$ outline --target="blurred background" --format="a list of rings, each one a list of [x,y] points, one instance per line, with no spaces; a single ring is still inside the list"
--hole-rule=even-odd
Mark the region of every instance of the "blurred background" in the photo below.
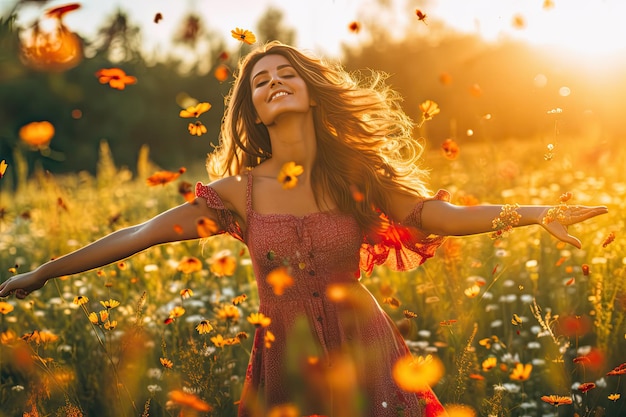
[[[350,70],[375,69],[389,73],[389,83],[403,95],[407,113],[417,121],[421,115],[418,105],[428,99],[437,102],[442,112],[418,132],[435,149],[449,137],[463,146],[475,143],[502,143],[506,139],[542,141],[566,146],[570,140],[585,143],[591,160],[601,161],[626,131],[622,110],[626,95],[626,28],[621,21],[626,11],[626,2],[603,0],[592,3],[574,0],[369,0],[275,1],[243,0],[231,2],[208,0],[168,1],[164,0],[94,1],[72,4],[66,1],[0,0],[0,159],[8,162],[7,178],[0,187],[16,187],[17,169],[30,172],[38,165],[51,172],[95,172],[100,142],[107,141],[117,164],[134,169],[142,145],[150,148],[150,158],[161,168],[174,170],[183,165],[203,165],[206,153],[217,143],[224,98],[228,92],[237,60],[252,47],[231,37],[231,29],[240,28],[252,31],[260,43],[276,39],[340,62]],[[182,107],[195,102],[209,102],[213,107],[199,118],[208,132],[198,137],[187,131],[189,120],[178,116]],[[111,87],[96,74],[102,69],[118,68],[137,81],[120,89]],[[47,139],[24,139],[19,130],[30,123],[48,121],[54,128]]]

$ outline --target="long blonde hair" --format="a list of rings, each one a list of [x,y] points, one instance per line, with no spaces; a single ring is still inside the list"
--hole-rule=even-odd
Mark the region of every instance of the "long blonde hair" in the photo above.
[[[388,213],[391,193],[397,192],[417,196],[424,196],[429,192],[425,184],[427,173],[419,165],[423,144],[413,137],[414,123],[401,108],[401,96],[386,84],[386,74],[374,71],[367,78],[361,73],[349,73],[340,65],[307,55],[293,47],[274,41],[261,46],[241,59],[233,87],[226,99],[226,108],[220,135],[220,144],[207,160],[207,168],[212,178],[239,174],[271,158],[272,151],[268,131],[264,125],[256,123],[256,112],[252,104],[250,79],[253,66],[266,55],[274,54],[284,56],[308,85],[310,97],[318,104],[312,109],[317,141],[317,153],[311,176],[316,198],[329,197],[342,212],[353,215],[364,232],[374,230],[380,225],[380,212]]]

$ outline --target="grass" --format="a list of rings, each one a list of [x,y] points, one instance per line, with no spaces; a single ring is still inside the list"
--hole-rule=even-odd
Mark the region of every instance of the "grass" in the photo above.
[[[453,416],[566,416],[626,415],[624,386],[619,375],[606,375],[625,361],[626,256],[622,234],[626,199],[626,163],[618,141],[592,145],[583,138],[561,138],[551,157],[546,158],[548,139],[509,139],[496,144],[465,139],[458,158],[449,161],[435,148],[425,154],[426,165],[432,168],[432,189],[447,188],[459,205],[472,201],[490,203],[557,204],[562,193],[573,192],[571,204],[608,205],[610,214],[570,228],[584,242],[581,250],[560,244],[538,226],[517,229],[505,239],[494,241],[485,235],[449,239],[436,256],[416,270],[401,274],[380,267],[362,280],[401,329],[416,356],[433,355],[443,363],[446,372],[433,388]],[[3,299],[0,317],[0,416],[114,416],[235,415],[255,326],[245,319],[259,309],[254,279],[245,247],[229,237],[221,237],[155,247],[116,265],[53,281],[25,300]],[[143,151],[136,176],[116,166],[104,143],[96,177],[83,173],[58,177],[38,172],[27,179],[23,175],[18,192],[1,191],[0,206],[5,209],[0,225],[0,271],[5,280],[13,270],[26,271],[121,227],[137,223],[184,201],[175,183],[148,188],[144,180],[154,168]],[[201,168],[190,168],[180,179],[192,183],[205,178]],[[556,406],[541,399],[551,394],[571,399],[572,404]],[[529,374],[513,375],[516,364],[533,365]],[[202,320],[208,320],[213,329],[201,335],[196,328]],[[199,265],[198,270],[181,271],[182,264]],[[224,346],[217,334],[232,342]],[[417,315],[407,319],[405,310]],[[606,243],[612,231],[616,239]],[[200,263],[184,263],[191,257]]]

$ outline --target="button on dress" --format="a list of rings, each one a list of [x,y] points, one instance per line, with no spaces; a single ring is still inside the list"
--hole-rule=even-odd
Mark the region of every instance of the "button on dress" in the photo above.
[[[391,223],[375,244],[368,243],[354,218],[347,214],[336,212],[317,212],[302,216],[257,213],[253,208],[252,199],[253,176],[250,170],[247,175],[246,228],[242,229],[214,189],[201,183],[196,184],[196,195],[205,199],[208,207],[214,211],[220,227],[219,233],[227,233],[246,244],[251,258],[260,300],[259,311],[272,320],[270,326],[256,328],[239,409],[239,417],[263,416],[274,407],[287,404],[297,407],[301,415],[343,416],[358,417],[439,416],[444,409],[430,388],[417,394],[403,391],[394,383],[392,369],[396,361],[410,353],[394,323],[360,281],[361,271],[371,272],[374,266],[383,264],[395,270],[408,270],[416,267],[432,256],[444,239],[439,236],[428,236],[420,231],[421,208],[425,199],[418,202],[409,216],[398,224]],[[274,278],[283,279],[286,275],[293,279],[290,285],[278,286]],[[441,189],[433,198],[449,201],[449,194]]]

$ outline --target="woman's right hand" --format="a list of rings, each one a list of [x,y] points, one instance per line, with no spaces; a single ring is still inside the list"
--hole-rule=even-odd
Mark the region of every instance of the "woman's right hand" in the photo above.
[[[0,284],[0,297],[6,297],[15,294],[16,298],[23,299],[31,293],[43,287],[47,281],[42,281],[36,277],[35,271],[31,271],[13,276]]]

